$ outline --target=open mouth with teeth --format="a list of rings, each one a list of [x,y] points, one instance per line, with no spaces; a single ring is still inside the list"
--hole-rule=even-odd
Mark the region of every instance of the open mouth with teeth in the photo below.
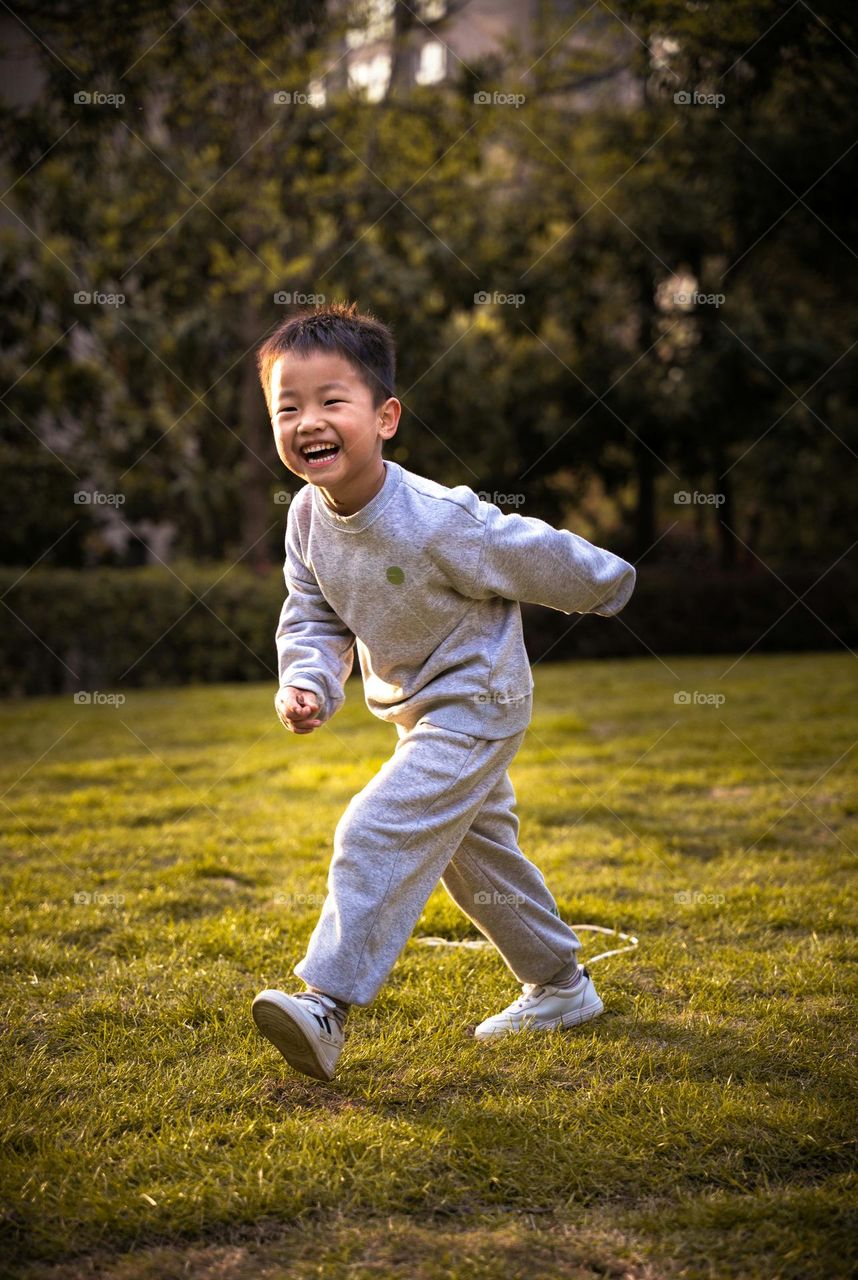
[[[339,456],[341,449],[338,444],[310,444],[301,448],[300,452],[306,463],[313,468],[323,467]]]

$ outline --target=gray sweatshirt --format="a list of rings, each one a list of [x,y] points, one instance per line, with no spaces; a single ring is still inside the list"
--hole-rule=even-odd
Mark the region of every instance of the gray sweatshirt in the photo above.
[[[290,685],[314,692],[320,701],[319,719],[326,722],[341,708],[357,647],[367,707],[378,718],[410,728],[423,716],[438,726],[491,740],[511,736],[529,724],[534,684],[522,633],[520,601],[544,605],[564,613],[616,614],[625,606],[635,586],[636,572],[630,563],[569,531],[559,530],[536,518],[504,513],[465,485],[448,488],[385,459],[385,484],[372,500],[352,516],[334,514],[315,485],[306,484],[293,498],[287,518],[285,576],[287,591],[276,634],[280,687]]]

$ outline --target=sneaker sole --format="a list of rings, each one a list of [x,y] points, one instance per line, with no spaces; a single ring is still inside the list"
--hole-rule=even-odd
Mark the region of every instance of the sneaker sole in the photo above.
[[[474,1038],[482,1041],[486,1041],[498,1038],[511,1034],[518,1034],[524,1031],[540,1031],[563,1030],[579,1026],[599,1016],[604,1010],[604,1004],[600,997],[583,1008],[560,1017],[551,1021],[536,1025],[531,1022],[517,1028],[506,1026]]]
[[[258,1029],[272,1044],[293,1068],[316,1079],[330,1081],[333,1077],[318,1057],[312,1042],[298,1021],[289,1015],[280,1005],[265,997],[257,997],[252,1004],[252,1015]]]
[[[578,1026],[600,1015],[604,1010],[604,1003],[598,996],[596,1001],[586,1006],[582,1010],[563,1016],[555,1026],[559,1028]]]

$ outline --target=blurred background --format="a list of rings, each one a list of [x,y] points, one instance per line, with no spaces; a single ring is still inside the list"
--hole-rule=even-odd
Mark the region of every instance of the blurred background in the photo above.
[[[3,6],[2,117],[0,454],[6,515],[0,525],[0,682],[10,695],[217,680],[276,680],[274,633],[282,597],[285,517],[298,481],[277,460],[252,350],[288,313],[331,300],[352,300],[390,324],[398,344],[399,433],[385,456],[446,485],[466,484],[503,509],[570,528],[638,565],[638,591],[620,619],[574,618],[524,606],[530,658],[848,648],[857,642],[855,315],[858,14],[851,3],[514,0],[125,3],[99,6],[34,0]]]

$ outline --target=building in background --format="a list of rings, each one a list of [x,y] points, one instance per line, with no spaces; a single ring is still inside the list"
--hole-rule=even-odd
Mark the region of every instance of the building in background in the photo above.
[[[576,83],[573,76],[551,99],[561,96],[568,106],[583,109],[610,102],[630,108],[640,103],[640,88],[629,67],[634,38],[617,17],[583,0],[462,0],[414,0],[408,5],[398,5],[396,0],[333,0],[330,12],[343,18],[344,34],[328,71],[310,86],[316,105],[323,105],[329,94],[347,91],[362,95],[368,102],[381,102],[395,86],[403,92],[413,87],[480,79],[484,70],[498,69],[512,50],[520,51],[522,61],[506,90],[525,93],[537,83],[539,69],[553,50],[586,50],[591,73]],[[593,76],[592,65],[594,48],[604,55],[604,67]]]

